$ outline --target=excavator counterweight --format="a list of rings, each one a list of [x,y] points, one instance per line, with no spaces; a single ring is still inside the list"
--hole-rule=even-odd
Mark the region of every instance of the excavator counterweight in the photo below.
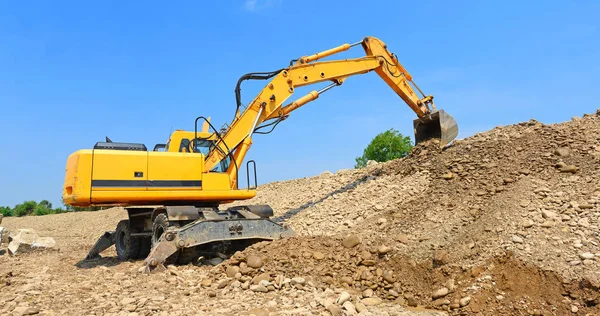
[[[73,152],[67,160],[63,192],[63,203],[74,206],[123,206],[129,218],[118,223],[116,230],[103,233],[87,256],[90,260],[98,258],[102,251],[115,244],[119,259],[145,259],[148,271],[170,260],[188,261],[199,253],[206,252],[213,243],[242,243],[260,240],[270,240],[292,236],[295,232],[272,219],[273,211],[268,205],[243,205],[222,209],[222,204],[251,199],[256,195],[256,162],[250,160],[245,163],[248,186],[244,188],[239,187],[240,171],[255,134],[268,134],[280,123],[306,104],[316,101],[325,92],[341,85],[353,76],[375,72],[417,116],[413,123],[416,144],[431,138],[439,139],[440,148],[447,146],[458,134],[457,122],[443,110],[436,110],[432,95],[425,95],[414,82],[410,74],[381,40],[374,37],[367,37],[353,44],[345,44],[317,53],[293,59],[288,66],[271,72],[251,73],[242,76],[235,87],[236,109],[232,122],[218,131],[207,118],[200,116],[195,120],[194,131],[175,130],[165,144],[156,144],[151,151],[143,144],[114,142],[108,138],[91,148]],[[247,80],[270,80],[246,107],[242,104],[240,84]],[[332,60],[320,60],[361,45],[367,56],[356,58]],[[290,102],[288,100],[298,88],[319,83],[327,84],[322,89],[315,90]],[[253,173],[254,185],[249,184]],[[198,121],[203,125],[198,131]]]

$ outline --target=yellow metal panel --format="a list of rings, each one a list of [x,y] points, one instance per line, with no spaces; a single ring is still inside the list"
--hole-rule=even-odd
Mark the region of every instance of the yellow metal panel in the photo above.
[[[204,160],[204,156],[197,153],[184,153],[162,152],[148,152],[148,190],[200,190],[202,187],[202,175]]]
[[[62,198],[63,198],[64,203],[71,205],[84,205],[89,204],[90,200],[91,167],[92,163],[92,150],[79,150],[70,155],[67,160]]]
[[[216,173],[212,172],[210,173],[205,173],[203,176],[203,191],[221,191],[230,190],[230,186],[229,181],[230,179],[228,173]]]
[[[109,190],[113,190],[117,188],[120,190],[128,190],[141,191],[146,190],[147,171],[148,159],[148,152],[144,151],[101,150],[96,149],[93,153],[92,191]]]
[[[256,194],[256,190],[231,190],[227,189],[220,191],[190,190],[172,190],[168,190],[128,191],[117,190],[111,191],[94,191],[93,194],[92,202],[97,204],[104,203],[119,203],[124,204],[131,203],[144,204],[163,203],[167,201],[191,201],[220,202],[226,200],[244,200],[253,198]]]

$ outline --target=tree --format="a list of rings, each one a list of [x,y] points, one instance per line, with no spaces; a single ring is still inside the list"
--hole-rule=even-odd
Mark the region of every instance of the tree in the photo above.
[[[13,211],[14,216],[18,216],[19,217],[32,214],[37,206],[37,202],[33,201],[26,201],[21,204],[16,205]]]
[[[13,216],[13,210],[9,207],[3,206],[5,207],[0,207],[0,214],[4,216],[4,217],[8,217]]]
[[[379,162],[383,162],[404,157],[409,153],[412,147],[411,141],[408,136],[404,136],[396,130],[392,128],[375,136],[373,139],[365,149],[362,156],[356,158],[356,163],[355,168],[365,167],[369,159]]]

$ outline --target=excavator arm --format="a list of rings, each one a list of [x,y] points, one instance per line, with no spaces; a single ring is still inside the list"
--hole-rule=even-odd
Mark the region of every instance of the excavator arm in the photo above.
[[[236,182],[237,167],[241,165],[245,155],[252,143],[251,136],[264,121],[276,120],[268,125],[276,124],[288,117],[291,112],[316,99],[327,90],[340,85],[350,76],[367,73],[374,70],[402,99],[416,114],[418,118],[414,122],[414,128],[416,143],[432,137],[440,139],[440,147],[444,147],[457,136],[458,128],[454,119],[442,110],[436,110],[432,95],[426,96],[414,83],[410,74],[400,63],[395,55],[389,52],[383,42],[373,37],[366,37],[360,42],[353,44],[346,44],[309,56],[305,56],[291,62],[289,67],[269,73],[248,74],[241,78],[236,88],[237,110],[234,119],[227,129],[221,134],[216,143],[206,156],[205,169],[209,171],[228,155],[233,160],[227,171],[230,175],[232,188]],[[239,84],[246,79],[272,79],[266,86],[243,111],[240,111],[241,105]],[[367,55],[360,58],[326,61],[317,60],[344,51],[361,44]],[[319,91],[313,91],[286,105],[283,105],[294,92],[296,88],[327,81],[332,83]],[[419,91],[420,96],[414,91],[413,86]]]

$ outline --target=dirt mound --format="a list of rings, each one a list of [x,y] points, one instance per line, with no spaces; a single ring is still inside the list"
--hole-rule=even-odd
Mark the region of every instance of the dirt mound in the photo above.
[[[169,266],[166,270],[149,275],[139,273],[142,261],[122,262],[116,260],[114,250],[105,251],[103,260],[81,262],[97,238],[106,230],[112,230],[125,213],[119,209],[38,217],[3,219],[6,229],[29,228],[56,239],[59,251],[27,254],[19,257],[0,256],[0,314],[24,314],[37,312],[52,314],[98,314],[291,315],[436,315],[444,313],[466,315],[531,315],[600,314],[600,235],[600,115],[586,115],[560,124],[543,124],[534,120],[494,129],[454,143],[442,152],[434,141],[419,144],[404,158],[355,170],[344,170],[315,177],[270,183],[259,187],[254,200],[235,203],[270,204],[275,210],[275,220],[288,224],[298,233],[298,237],[267,243],[259,243],[221,259],[202,258],[201,263],[211,262],[216,265]]]

